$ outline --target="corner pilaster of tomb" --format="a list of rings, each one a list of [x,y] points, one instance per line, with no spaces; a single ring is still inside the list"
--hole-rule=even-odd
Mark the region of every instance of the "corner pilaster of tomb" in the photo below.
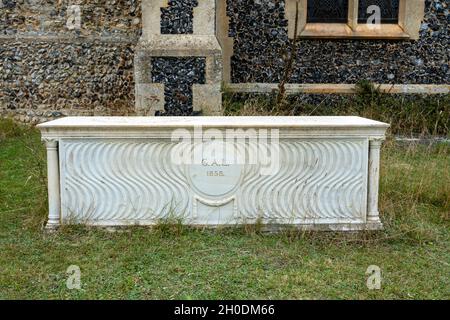
[[[55,231],[59,228],[61,220],[61,210],[60,187],[59,148],[59,143],[58,139],[50,138],[42,138],[43,142],[45,142],[47,153],[47,169],[48,191],[49,214],[47,223],[45,229],[49,232]]]

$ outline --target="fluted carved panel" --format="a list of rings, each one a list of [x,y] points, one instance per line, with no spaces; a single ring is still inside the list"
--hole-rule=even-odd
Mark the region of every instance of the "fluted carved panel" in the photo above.
[[[188,165],[176,165],[171,162],[171,152],[177,144],[167,141],[143,140],[111,140],[99,139],[62,141],[60,149],[62,205],[63,219],[106,224],[139,223],[146,224],[159,219],[174,215],[203,224],[213,221],[221,224],[220,217],[207,217],[221,211],[225,224],[261,218],[283,223],[319,223],[363,221],[366,214],[368,139],[312,139],[308,141],[289,139],[280,142],[279,153],[280,169],[273,175],[262,175],[259,164],[242,165],[241,169],[228,169],[225,174],[233,174],[233,180],[229,180],[225,193],[208,193],[208,187],[203,192],[193,185],[191,174],[195,171]],[[217,177],[205,177],[214,185],[222,181]],[[195,221],[198,216],[203,219]]]
[[[189,199],[188,186],[179,166],[170,166],[168,162],[160,160],[169,158],[171,144],[159,142],[146,143],[142,142],[107,141],[94,141],[70,142],[64,143],[62,149],[62,163],[64,167],[62,171],[62,210],[66,219],[83,219],[97,221],[136,221],[161,218],[171,215],[183,215],[188,209]]]
[[[284,220],[297,219],[304,219],[310,221],[363,218],[365,211],[367,149],[364,141],[304,141],[284,143],[280,143],[280,171],[274,176],[262,176],[258,174],[258,168],[249,166],[242,186],[241,203],[241,208],[248,218],[263,217],[267,219],[275,218]]]

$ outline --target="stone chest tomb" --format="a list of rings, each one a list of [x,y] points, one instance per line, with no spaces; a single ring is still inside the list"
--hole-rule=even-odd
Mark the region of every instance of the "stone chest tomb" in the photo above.
[[[48,153],[49,202],[50,208],[48,228],[70,223],[83,223],[102,226],[151,225],[168,218],[181,219],[185,224],[208,226],[245,224],[260,222],[269,226],[291,225],[311,229],[346,230],[379,229],[381,225],[378,210],[378,189],[380,149],[388,124],[357,117],[198,117],[74,118],[70,117],[39,125]]]
[[[268,226],[292,225],[308,229],[361,230],[381,228],[378,210],[378,189],[380,149],[388,124],[356,117],[222,117],[222,83],[238,92],[270,92],[283,76],[286,52],[296,38],[367,39],[388,38],[398,40],[418,39],[420,20],[424,12],[424,1],[415,0],[379,1],[346,0],[330,1],[300,0],[229,1],[225,0],[140,0],[139,4],[142,28],[134,50],[133,81],[135,110],[140,117],[118,117],[66,118],[39,125],[48,153],[49,203],[49,228],[70,223],[83,223],[102,226],[149,225],[174,217],[188,224],[206,226],[231,225],[261,222]],[[327,71],[315,66],[313,71],[296,66],[286,90],[293,92],[303,76],[312,81],[319,74]],[[371,28],[365,21],[371,18],[366,9],[374,5],[381,10],[379,28]],[[312,43],[303,41],[299,54]],[[325,41],[318,48],[333,46],[333,42]],[[208,117],[172,117],[201,115]]]

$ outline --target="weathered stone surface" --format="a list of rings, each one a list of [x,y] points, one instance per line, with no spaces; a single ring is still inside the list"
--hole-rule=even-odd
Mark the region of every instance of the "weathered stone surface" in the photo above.
[[[0,79],[1,83],[0,96],[0,110],[2,114],[16,115],[26,122],[31,122],[31,118],[20,116],[38,117],[42,120],[67,115],[125,114],[129,114],[134,108],[133,49],[126,43],[84,42],[7,41],[0,44]]]
[[[136,83],[135,91],[136,90],[135,96],[136,102],[136,114],[143,116],[152,116],[159,112],[164,112],[165,108],[165,88],[164,84],[156,83]]]
[[[221,91],[222,89],[220,83],[216,83],[214,84],[210,84],[202,85],[194,84],[192,88],[193,96],[193,100],[197,102],[194,105],[194,112],[201,112],[210,116],[219,116],[223,114],[222,105],[222,99]]]
[[[19,0],[4,0],[0,2],[0,34],[9,35],[22,32],[26,32],[37,35],[51,34],[72,33],[73,35],[124,36],[132,34],[139,35],[141,31],[141,0],[81,0],[77,1],[67,0],[47,0],[41,1]],[[66,23],[68,19],[67,8],[71,5],[79,5],[82,10],[82,29],[70,31],[66,27]]]

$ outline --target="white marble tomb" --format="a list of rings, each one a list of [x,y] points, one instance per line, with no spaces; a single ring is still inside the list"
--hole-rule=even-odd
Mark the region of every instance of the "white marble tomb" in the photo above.
[[[54,228],[63,224],[80,223],[99,226],[152,225],[162,220],[177,217],[187,224],[212,226],[260,223],[273,227],[292,225],[307,229],[332,230],[353,230],[380,229],[382,225],[379,217],[378,204],[380,149],[388,124],[356,117],[119,117],[69,117],[38,125],[47,147],[48,161],[49,213],[48,228]]]

